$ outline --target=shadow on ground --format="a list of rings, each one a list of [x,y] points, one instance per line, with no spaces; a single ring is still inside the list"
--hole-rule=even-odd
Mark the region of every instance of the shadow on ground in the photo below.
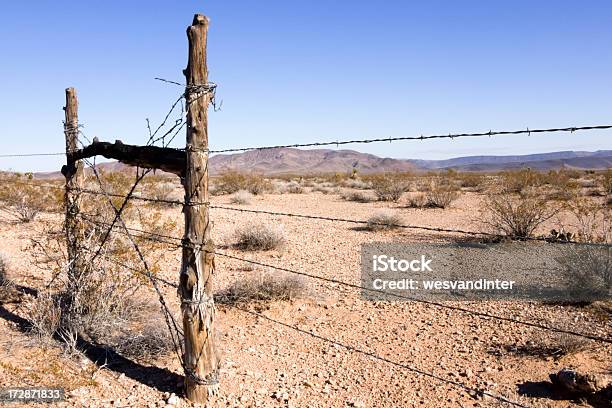
[[[592,407],[597,408],[609,408],[612,406],[610,402],[612,397],[612,389],[608,388],[597,393],[582,397],[572,394],[549,381],[534,382],[528,381],[518,385],[518,394],[530,398],[547,399],[557,401],[564,401],[587,404]]]

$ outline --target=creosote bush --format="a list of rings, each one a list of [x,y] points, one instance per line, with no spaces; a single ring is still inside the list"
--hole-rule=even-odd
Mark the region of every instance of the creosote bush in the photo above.
[[[397,224],[401,224],[402,220],[396,213],[390,210],[386,209],[380,209],[375,212],[367,221],[367,229],[373,231],[384,230],[388,230],[398,228]]]
[[[240,190],[245,190],[250,192],[251,194],[258,195],[271,191],[272,186],[270,182],[259,175],[251,174],[245,174],[234,171],[230,171],[221,175],[213,180],[215,194],[232,194]]]
[[[36,219],[38,214],[45,211],[50,212],[60,212],[63,206],[63,192],[61,188],[55,189],[40,186],[38,181],[29,176],[23,176],[19,174],[10,174],[4,173],[0,175],[0,213],[9,216],[9,218],[24,223],[29,223]],[[53,184],[51,180],[45,184]]]
[[[238,191],[232,195],[231,199],[231,203],[234,204],[239,204],[241,205],[250,204],[251,201],[253,197],[253,195],[249,192],[245,190],[240,190]]]
[[[378,175],[369,177],[369,180],[375,193],[380,201],[398,202],[404,192],[408,191],[409,184],[403,179],[401,175],[393,174],[385,174],[383,175]]]
[[[260,223],[251,223],[237,229],[235,234],[237,241],[235,245],[238,249],[249,251],[258,251],[256,250],[266,251],[282,247],[286,241],[285,235],[281,225],[276,225],[272,226]]]
[[[488,218],[484,222],[488,225],[494,228],[497,233],[501,233],[507,236],[515,238],[524,238],[531,237],[537,227],[554,216],[560,210],[554,204],[540,197],[532,196],[519,197],[506,193],[498,194],[492,193],[487,196],[484,207]]]
[[[295,298],[303,297],[307,291],[307,287],[303,279],[299,276],[283,274],[262,274],[248,277],[237,281],[224,291],[215,296],[216,300],[222,304],[228,304],[258,302],[283,301],[293,300]]]

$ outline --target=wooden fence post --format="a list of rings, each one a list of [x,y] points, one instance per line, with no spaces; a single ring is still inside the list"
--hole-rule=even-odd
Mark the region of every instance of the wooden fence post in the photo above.
[[[75,88],[66,88],[65,93],[66,99],[64,129],[67,160],[67,164],[62,168],[62,172],[66,179],[65,188],[65,229],[67,245],[69,286],[75,285],[83,271],[84,263],[84,256],[80,252],[79,246],[83,233],[82,223],[78,216],[80,211],[81,197],[81,190],[83,187],[83,165],[81,161],[74,161],[70,160],[70,156],[78,147],[78,104],[76,92]]]
[[[207,112],[210,96],[207,89],[208,79],[206,53],[208,19],[202,15],[195,15],[192,25],[188,27],[189,53],[188,65],[184,72],[186,79],[187,120],[186,141],[186,165],[184,181],[185,203],[183,210],[185,219],[185,231],[183,240],[182,261],[179,286],[185,343],[184,348],[185,392],[188,399],[197,403],[204,403],[218,391],[218,357],[215,346],[214,305],[212,289],[212,281],[214,270],[214,246],[211,239],[211,228],[208,203],[208,133]]]

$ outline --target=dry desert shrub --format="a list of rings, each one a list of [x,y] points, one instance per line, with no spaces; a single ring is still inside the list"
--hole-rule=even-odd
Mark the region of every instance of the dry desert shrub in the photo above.
[[[251,276],[245,279],[241,279],[233,283],[229,288],[215,296],[216,300],[223,304],[229,304],[255,302],[286,301],[305,296],[307,292],[307,287],[303,279],[299,276],[283,274],[262,274]]]
[[[295,181],[291,180],[293,181],[288,182],[286,186],[286,192],[292,194],[300,194],[304,193],[304,189],[300,184],[299,182]]]
[[[146,196],[159,201],[157,202],[151,202],[152,206],[166,207],[174,205],[169,201],[172,201],[174,192],[176,187],[173,183],[166,181],[159,181],[155,182],[149,183],[145,191]]]
[[[151,312],[143,313],[143,300],[148,296],[140,293],[150,285],[139,259],[125,235],[113,232],[107,235],[107,228],[93,223],[86,223],[84,237],[80,241],[81,251],[79,255],[84,261],[82,267],[76,269],[69,267],[63,234],[59,233],[38,234],[30,250],[36,261],[34,266],[46,270],[51,270],[53,278],[47,285],[47,289],[31,302],[28,316],[32,324],[32,331],[42,338],[60,338],[68,351],[75,351],[79,338],[98,343],[113,346],[120,331],[141,327],[141,318]],[[150,220],[141,220],[147,229],[155,229],[160,217],[150,213]],[[145,240],[140,245],[141,250],[148,251],[155,244]],[[154,276],[159,269],[155,261],[150,261],[149,269]],[[165,221],[160,228],[164,234],[168,234],[169,226]],[[102,237],[106,237],[104,246],[100,248]],[[99,249],[99,256],[93,257]]]
[[[342,198],[347,201],[363,203],[373,202],[376,199],[366,192],[360,191],[347,191],[342,194]]]
[[[390,210],[386,209],[382,209],[376,211],[367,221],[367,229],[372,231],[387,230],[398,228],[398,226],[402,221],[400,217],[394,212]]]
[[[371,184],[363,180],[356,178],[350,178],[342,182],[342,186],[348,188],[360,190],[365,190],[371,188]]]
[[[266,251],[282,247],[286,243],[286,238],[282,226],[278,225],[271,226],[263,223],[251,223],[237,229],[235,234],[237,241],[235,245],[239,249],[247,251],[258,251],[256,250]]]
[[[591,303],[597,300],[608,300],[612,294],[612,248],[608,247],[576,244],[570,244],[564,252],[563,256],[559,259],[559,273],[567,287],[567,294],[570,298],[568,302],[582,304]]]
[[[62,210],[63,206],[63,192],[59,183],[57,189],[53,188],[44,187],[39,184],[52,184],[52,182],[42,183],[32,179],[31,175],[23,176],[19,174],[2,174],[0,177],[0,211],[10,218],[23,223],[28,223],[36,219],[37,215],[42,212],[58,212]]]
[[[59,297],[54,295],[49,292],[40,292],[36,298],[30,303],[29,315],[30,329],[33,333],[43,339],[47,340],[53,337],[59,329],[62,315],[60,301]]]
[[[381,175],[374,175],[369,177],[369,180],[375,193],[380,201],[398,202],[404,192],[409,191],[409,184],[401,175],[395,174],[385,174]]]
[[[610,208],[605,205],[600,204],[597,200],[586,197],[580,197],[565,203],[563,208],[574,216],[576,221],[570,224],[568,230],[575,230],[575,240],[585,242],[612,243],[612,216]],[[563,225],[560,229],[565,229]]]
[[[604,173],[602,177],[602,186],[604,191],[606,195],[611,196],[612,194],[612,169],[607,169]]]
[[[580,338],[564,333],[555,333],[550,336],[535,336],[523,345],[517,346],[514,345],[505,347],[507,351],[518,356],[531,357],[544,359],[551,358],[558,359],[564,356],[572,355],[588,349],[589,345],[588,340]]]
[[[334,192],[334,188],[330,186],[325,183],[320,184],[316,183],[317,184],[314,184],[311,190],[313,192],[320,192],[325,195],[329,194]]]
[[[537,227],[558,213],[559,208],[554,205],[544,198],[533,196],[520,197],[505,193],[500,194],[490,193],[486,198],[484,206],[486,214],[484,223],[494,228],[496,233],[500,233],[513,238],[524,238],[531,237]]]
[[[426,194],[426,198],[427,206],[431,208],[447,208],[452,202],[458,198],[458,193],[453,185],[448,184],[446,185],[439,183],[433,182],[430,190]]]
[[[517,193],[522,193],[526,190],[532,187],[538,187],[544,184],[544,181],[541,174],[529,169],[523,169],[515,171],[507,171],[501,172],[500,176],[501,180],[500,181],[502,188],[502,193],[510,194]]]
[[[250,203],[253,197],[253,195],[247,191],[245,190],[240,190],[238,191],[232,195],[231,199],[231,203],[234,204],[245,205]]]
[[[0,253],[0,286],[4,286],[10,284],[10,280],[8,270],[8,264],[3,254]]]
[[[0,304],[7,299],[11,298],[13,294],[14,284],[10,277],[8,268],[8,264],[4,256],[0,252]]]
[[[420,193],[409,198],[407,206],[410,208],[439,208],[443,209],[449,207],[452,202],[458,198],[459,194],[455,185],[451,184],[443,184],[438,181],[432,181],[426,193]]]
[[[240,190],[246,190],[255,195],[259,195],[272,190],[271,183],[260,175],[250,174],[245,174],[234,171],[230,171],[221,175],[214,180],[214,190],[215,194],[232,194]]]
[[[469,188],[478,191],[482,189],[485,183],[485,176],[481,174],[475,173],[469,173],[458,173],[457,177],[460,187]]]

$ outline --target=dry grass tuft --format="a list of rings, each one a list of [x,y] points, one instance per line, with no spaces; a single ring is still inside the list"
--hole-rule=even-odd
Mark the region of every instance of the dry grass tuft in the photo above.
[[[363,203],[367,203],[371,202],[375,200],[376,199],[369,194],[363,191],[356,191],[351,191],[345,192],[342,194],[342,198],[347,201]]]
[[[248,278],[239,280],[234,283],[226,290],[218,294],[216,298],[219,303],[226,304],[257,302],[286,301],[305,296],[307,292],[307,287],[303,279],[299,276],[282,274],[260,274],[257,276],[252,276]]]
[[[390,210],[386,209],[382,209],[375,212],[367,221],[367,229],[372,231],[387,230],[398,228],[397,224],[401,224],[402,220],[396,213]]]
[[[253,195],[249,192],[245,190],[240,190],[238,191],[232,195],[231,199],[231,203],[234,204],[238,204],[243,205],[250,204],[251,201],[253,197]]]
[[[282,227],[279,225],[272,226],[260,223],[253,224],[248,224],[236,230],[237,241],[235,245],[239,249],[247,251],[258,251],[256,250],[266,251],[280,248],[286,243],[286,238]]]

